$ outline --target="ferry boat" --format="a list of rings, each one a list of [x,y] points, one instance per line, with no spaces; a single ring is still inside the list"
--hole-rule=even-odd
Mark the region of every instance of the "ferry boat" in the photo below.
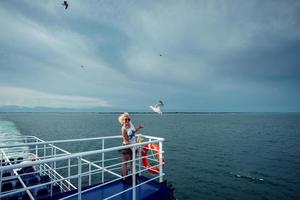
[[[164,155],[163,146],[164,138],[142,135],[138,135],[139,142],[130,145],[120,146],[121,136],[112,136],[92,138],[74,139],[65,140],[45,141],[35,136],[22,136],[11,138],[6,141],[1,141],[0,151],[1,155],[0,172],[0,200],[55,199],[71,200],[75,199],[84,200],[90,199],[137,200],[147,200],[154,199],[156,200],[175,199],[173,189],[164,179]],[[78,149],[84,142],[88,144],[92,142],[98,145],[96,149],[74,152],[61,147],[73,146]],[[132,160],[123,162],[121,155],[117,152],[126,148],[132,148]],[[132,168],[126,177],[121,177],[121,166],[127,162],[131,162]]]

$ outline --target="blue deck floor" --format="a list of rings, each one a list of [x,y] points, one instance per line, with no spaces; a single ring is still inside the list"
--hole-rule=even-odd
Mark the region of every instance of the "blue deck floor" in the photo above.
[[[151,182],[146,183],[136,189],[136,198],[140,200],[144,200],[157,199],[155,200],[164,199],[169,199],[168,194],[168,189],[166,186],[155,181],[151,181]],[[125,190],[131,187],[132,186],[128,183],[123,181],[116,181],[114,182],[106,185],[99,188],[94,189],[90,191],[86,192],[82,194],[82,198],[83,200],[98,199],[104,199],[112,195]],[[130,190],[113,198],[111,199],[116,200],[127,200],[132,199],[132,190]],[[141,183],[147,180],[147,178],[143,177],[139,177],[137,180],[138,183]],[[77,200],[77,196],[73,196],[73,197],[68,198],[68,200]],[[74,193],[78,191],[76,191],[71,192]],[[57,198],[61,198],[63,196],[61,196]],[[70,193],[69,191],[68,196]],[[64,196],[67,194],[63,195]]]
[[[170,188],[167,187],[166,184],[155,181],[150,181],[136,188],[136,200],[165,200],[170,199]],[[118,180],[113,182],[91,190],[86,192],[82,193],[82,200],[91,200],[104,199],[123,191],[132,187],[132,183],[122,180]],[[32,193],[35,199],[42,200],[51,200],[60,199],[67,196],[77,193],[77,190],[74,190],[66,192],[62,192],[57,184],[53,188],[53,193],[54,195],[51,199],[50,192],[50,186],[42,186],[35,189],[30,190]],[[21,178],[27,185],[31,185],[48,182],[51,179],[47,176],[41,176],[37,173],[30,175],[26,175]],[[25,192],[19,192],[17,193],[3,198],[3,200],[15,199],[20,200],[20,199],[25,200],[30,199]],[[117,200],[132,200],[132,190],[129,190],[121,194],[110,199]],[[17,185],[18,181],[16,177],[10,181],[4,181],[2,184],[2,190],[4,191],[6,185],[10,183],[12,188],[9,188],[5,191],[21,188],[19,187],[13,188],[13,185]],[[138,176],[136,184],[140,184],[145,182],[149,180],[149,179],[143,176]],[[82,191],[89,188],[92,188],[100,185],[94,185],[90,186],[84,187],[83,186]],[[76,195],[66,199],[71,200],[77,200],[78,196]]]

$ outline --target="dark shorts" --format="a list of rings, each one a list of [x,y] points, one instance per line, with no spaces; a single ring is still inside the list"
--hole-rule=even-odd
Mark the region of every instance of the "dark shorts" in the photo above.
[[[131,155],[132,154],[132,150],[129,148],[124,149],[118,150],[119,153],[123,154],[127,154]]]

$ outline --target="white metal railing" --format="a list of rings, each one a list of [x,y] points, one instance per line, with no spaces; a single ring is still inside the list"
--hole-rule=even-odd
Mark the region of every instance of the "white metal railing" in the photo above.
[[[124,146],[105,147],[105,140],[115,140],[120,143],[121,136],[114,136],[66,140],[44,141],[34,136],[27,137],[23,144],[19,144],[0,145],[1,155],[0,178],[4,172],[14,170],[14,176],[8,177],[4,177],[0,179],[0,185],[4,182],[18,178],[21,181],[23,188],[6,192],[2,192],[0,187],[0,199],[20,192],[26,192],[32,200],[33,198],[32,191],[37,188],[44,186],[50,186],[51,197],[53,184],[59,185],[62,191],[68,191],[76,189],[78,191],[62,199],[67,199],[73,196],[77,196],[80,200],[83,193],[87,192],[93,189],[99,188],[110,183],[125,178],[120,175],[120,171],[122,164],[132,162],[132,172],[126,176],[132,176],[132,187],[108,197],[110,199],[125,192],[132,190],[132,196],[134,200],[136,199],[136,188],[152,180],[157,179],[161,182],[163,181],[163,148],[162,144],[165,139],[146,135],[140,135],[148,141]],[[144,157],[157,162],[153,167],[159,167],[159,174],[153,176],[147,181],[137,184],[136,181],[136,175],[145,174],[148,169],[143,166],[141,162],[143,157],[140,154],[141,147],[151,143],[158,143],[160,152],[159,161],[155,160],[152,154]],[[21,178],[31,173],[19,174],[17,169],[35,165],[36,171],[32,173],[38,173],[41,175],[46,175],[50,177],[49,182],[32,186],[27,186]],[[96,141],[99,140],[101,145],[98,150],[86,151],[84,152],[72,153],[57,146],[57,144]],[[17,152],[19,147],[28,147],[28,155],[35,155],[36,161],[29,163],[12,163],[6,155],[6,152]],[[114,154],[119,150],[132,147],[132,160],[124,162],[123,163],[119,154],[114,157],[104,156],[107,154]],[[83,187],[95,185],[87,190]],[[135,149],[139,149],[137,155]]]

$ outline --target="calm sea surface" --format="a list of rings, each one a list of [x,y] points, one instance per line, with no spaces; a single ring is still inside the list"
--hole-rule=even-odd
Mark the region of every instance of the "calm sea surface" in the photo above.
[[[132,114],[133,123],[137,125],[142,122],[145,126],[144,134],[163,137],[167,140],[164,144],[166,162],[165,170],[167,180],[173,183],[176,192],[176,196],[179,200],[192,199],[233,199],[237,200],[250,199],[300,199],[300,114],[284,113],[221,113],[203,114],[165,114],[161,116],[154,114]],[[3,138],[20,134],[37,136],[45,140],[51,140],[116,135],[120,134],[120,126],[117,121],[118,114],[78,113],[0,113],[0,144]],[[79,146],[83,150],[89,147]]]

